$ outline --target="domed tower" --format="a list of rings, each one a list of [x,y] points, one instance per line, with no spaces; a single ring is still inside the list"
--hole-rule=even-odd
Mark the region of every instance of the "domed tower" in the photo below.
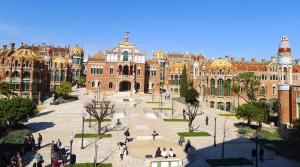
[[[291,48],[287,36],[282,36],[278,51],[278,56],[277,60],[279,65],[279,72],[280,84],[292,84],[292,59]]]
[[[78,45],[76,45],[76,46],[70,49],[70,52],[69,63],[73,64],[72,65],[72,79],[73,81],[77,81],[82,75],[83,73],[83,66],[82,68],[84,54],[84,50]]]
[[[290,45],[287,36],[282,36],[278,51],[278,55],[277,62],[279,66],[278,74],[279,76],[278,94],[278,98],[280,106],[279,115],[279,120],[281,124],[289,125],[291,123],[290,110],[290,98],[289,94],[290,90],[290,85],[292,85],[292,57]]]

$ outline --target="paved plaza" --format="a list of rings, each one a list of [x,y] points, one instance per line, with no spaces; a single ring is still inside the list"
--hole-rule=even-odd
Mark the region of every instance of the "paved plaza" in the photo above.
[[[200,116],[195,120],[194,125],[200,131],[206,131],[212,135],[208,137],[196,137],[190,138],[192,144],[196,149],[195,154],[188,156],[183,152],[183,148],[177,145],[178,137],[177,132],[188,131],[187,122],[164,122],[160,116],[151,110],[154,107],[158,107],[158,103],[145,103],[152,100],[152,95],[141,95],[136,97],[138,102],[135,107],[122,102],[116,97],[111,97],[107,96],[106,98],[113,101],[117,113],[121,113],[125,117],[121,119],[121,125],[110,132],[113,138],[93,139],[84,139],[84,149],[81,149],[81,138],[75,138],[73,144],[73,153],[77,155],[76,163],[90,162],[94,162],[95,148],[95,143],[98,143],[97,162],[112,163],[114,167],[139,167],[146,166],[145,155],[149,154],[154,155],[157,147],[173,148],[178,156],[176,158],[183,160],[185,165],[192,167],[209,166],[205,160],[211,158],[221,158],[221,144],[223,140],[224,130],[224,122],[225,124],[225,158],[234,157],[245,157],[251,160],[251,149],[255,147],[255,144],[243,138],[237,133],[237,129],[233,124],[240,121],[233,118],[226,119],[218,115],[221,111],[210,109],[203,107],[204,114]],[[44,166],[50,165],[50,144],[52,140],[61,139],[63,147],[69,150],[70,146],[69,138],[71,134],[81,133],[82,125],[82,112],[85,111],[84,105],[95,96],[93,94],[87,95],[84,88],[74,89],[72,95],[78,95],[80,100],[59,105],[50,105],[46,104],[42,106],[43,110],[33,118],[29,120],[28,125],[33,132],[34,136],[37,137],[38,133],[42,133],[43,139],[42,147],[38,152],[42,154],[45,160]],[[259,162],[259,166],[291,166],[295,167],[300,166],[299,162],[275,155],[273,152],[266,150],[265,156],[266,160],[262,162]],[[125,141],[124,132],[128,127],[133,140],[128,145],[129,155],[125,157],[123,161],[120,161],[117,143]],[[183,104],[174,101],[174,106],[175,112],[174,117],[180,118],[182,115]],[[85,124],[85,133],[96,133],[97,127],[95,121],[90,128],[87,122]],[[217,146],[213,147],[214,121],[215,116],[217,119]],[[155,129],[159,134],[158,140],[152,141],[151,134]],[[163,107],[172,107],[172,101],[164,99]],[[109,127],[113,127],[116,123],[116,119],[112,118],[112,122],[105,122]],[[205,116],[209,116],[209,126],[205,125]],[[166,116],[171,118],[171,111],[163,111]],[[32,155],[27,154],[25,158],[29,161],[32,160]],[[159,97],[154,98],[159,100]]]

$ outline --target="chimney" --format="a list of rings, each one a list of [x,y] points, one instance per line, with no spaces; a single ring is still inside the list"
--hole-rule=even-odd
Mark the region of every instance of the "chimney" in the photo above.
[[[22,43],[21,41],[21,47],[25,46],[24,45],[23,41]]]
[[[2,49],[5,50],[7,49],[7,45],[4,43],[3,42]]]
[[[10,43],[10,49],[13,50],[14,50],[15,44],[16,43]]]

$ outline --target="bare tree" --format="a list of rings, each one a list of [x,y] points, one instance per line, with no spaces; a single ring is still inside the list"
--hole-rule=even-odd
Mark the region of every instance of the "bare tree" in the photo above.
[[[199,116],[203,114],[202,107],[201,108],[200,106],[201,110],[199,110],[199,104],[191,105],[192,104],[187,104],[187,109],[186,114],[188,117],[188,123],[189,131],[192,132],[193,130],[193,122],[197,116]]]
[[[112,105],[110,101],[98,101],[92,100],[92,102],[87,103],[85,106],[87,112],[97,120],[98,126],[98,134],[102,134],[103,134],[107,131],[105,131],[102,133],[102,126],[101,126],[103,121],[109,116],[114,114],[115,110],[114,109],[114,105]]]

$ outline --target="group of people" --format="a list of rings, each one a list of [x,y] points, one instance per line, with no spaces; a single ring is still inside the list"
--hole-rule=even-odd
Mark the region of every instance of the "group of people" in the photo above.
[[[171,147],[168,153],[165,147],[164,147],[162,151],[161,151],[160,147],[158,147],[155,153],[155,158],[160,157],[166,158],[171,157],[176,157],[176,155],[173,150]]]
[[[62,143],[60,139],[59,138],[56,142],[52,141],[51,144],[51,160],[53,167],[59,167],[60,164],[59,161],[62,160],[62,163],[63,165],[65,161],[63,157],[65,154],[66,156],[66,152],[65,148],[62,148]]]
[[[192,146],[190,140],[188,139],[184,147],[184,152],[189,153],[191,150]],[[185,142],[185,140],[183,136],[180,136],[179,141],[178,139],[178,144],[179,146],[183,146],[183,145]]]
[[[4,163],[7,164],[3,166],[16,167],[23,167],[24,165],[24,161],[22,156],[28,151],[30,151],[35,152],[36,150],[41,148],[42,139],[42,135],[39,133],[37,138],[38,142],[36,144],[36,141],[32,133],[30,133],[25,136],[24,141],[19,152],[14,153],[6,157],[4,161]],[[36,161],[37,159],[39,160],[35,162],[35,166],[33,167],[41,167],[43,162],[41,159],[42,159],[42,156],[39,154],[38,153],[35,159]],[[0,165],[1,167],[1,163]]]
[[[13,154],[10,158],[10,161],[9,166],[12,167],[23,167],[22,157],[21,156],[19,152],[15,153],[17,154]]]

